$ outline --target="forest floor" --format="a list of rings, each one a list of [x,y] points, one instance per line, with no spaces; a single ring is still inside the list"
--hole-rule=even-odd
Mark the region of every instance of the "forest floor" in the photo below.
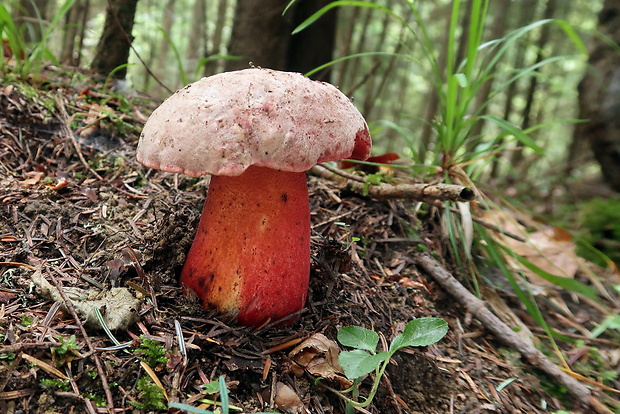
[[[420,202],[409,200],[379,201],[348,190],[341,182],[309,175],[312,222],[312,271],[307,305],[292,327],[268,325],[257,329],[236,327],[182,295],[177,279],[197,225],[208,181],[149,170],[135,162],[135,149],[141,127],[156,103],[133,96],[130,101],[117,94],[109,95],[85,75],[57,72],[29,83],[3,83],[0,97],[0,413],[18,413],[150,412],[174,401],[215,410],[204,401],[217,398],[204,385],[224,375],[231,403],[246,412],[270,411],[320,413],[345,413],[345,405],[334,391],[343,377],[329,359],[338,349],[306,342],[318,333],[335,342],[338,328],[354,324],[375,330],[389,342],[412,319],[433,316],[447,320],[450,330],[440,342],[423,348],[407,348],[393,357],[368,413],[536,413],[566,410],[585,412],[566,391],[487,329],[414,262],[415,254],[423,248],[439,253],[434,256],[462,282],[450,259],[434,208],[415,214]],[[557,340],[572,367],[579,364],[594,381],[617,369],[620,356],[618,337],[590,338],[582,334],[600,323],[605,315],[600,306],[548,287],[555,295],[539,295],[539,306],[552,327],[575,341]],[[503,318],[519,318],[541,349],[551,356],[549,342],[504,282],[504,288],[486,288],[497,309],[504,305]],[[315,362],[316,371],[300,369],[293,349],[301,344],[302,352]],[[276,403],[276,392],[285,383],[301,399]],[[109,323],[119,324],[106,334],[91,311],[97,307]],[[617,275],[598,271],[605,285],[617,284]],[[610,406],[614,401],[594,385],[593,395]],[[362,381],[360,394],[368,393],[371,377]],[[617,297],[609,297],[604,305],[616,309]],[[70,297],[76,311],[61,305]],[[613,388],[619,382],[612,377],[606,384]],[[328,379],[315,382],[318,374]],[[559,297],[566,308],[557,307]]]

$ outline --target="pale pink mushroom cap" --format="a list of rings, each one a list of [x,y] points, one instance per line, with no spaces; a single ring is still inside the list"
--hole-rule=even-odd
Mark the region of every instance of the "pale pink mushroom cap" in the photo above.
[[[238,176],[251,165],[295,172],[308,170],[317,163],[345,158],[366,159],[370,153],[371,141],[367,125],[363,117],[348,98],[333,85],[308,79],[300,74],[266,69],[254,68],[224,73],[202,79],[179,90],[159,106],[152,114],[143,129],[137,149],[137,160],[148,167],[197,177],[206,174]]]

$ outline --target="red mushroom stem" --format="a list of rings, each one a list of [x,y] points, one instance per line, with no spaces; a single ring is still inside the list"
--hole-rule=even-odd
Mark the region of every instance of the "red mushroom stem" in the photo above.
[[[258,326],[269,320],[277,320],[303,308],[307,294],[310,268],[310,218],[308,192],[305,172],[286,172],[268,168],[251,166],[240,176],[212,176],[197,233],[182,272],[180,282],[195,292],[201,300],[204,307],[216,307],[220,312],[230,315],[243,325]]]

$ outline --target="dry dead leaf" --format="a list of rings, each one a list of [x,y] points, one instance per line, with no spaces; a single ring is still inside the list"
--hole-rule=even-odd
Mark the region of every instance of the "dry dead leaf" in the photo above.
[[[543,270],[551,274],[570,278],[574,278],[577,271],[579,269],[578,258],[575,253],[575,245],[570,241],[564,241],[556,239],[554,229],[548,228],[528,234],[528,242],[524,243],[514,241],[509,243],[514,252],[522,256],[527,260]],[[548,286],[552,283],[541,278],[533,272],[528,272],[528,277],[532,283],[541,286]]]
[[[286,412],[290,414],[298,414],[304,412],[303,408],[303,404],[300,397],[297,394],[291,387],[281,382],[277,382],[276,386],[275,395],[274,401],[278,409]]]
[[[335,381],[343,388],[347,388],[351,386],[352,382],[344,376],[344,372],[338,361],[338,357],[340,349],[336,343],[320,333],[315,333],[295,348],[289,353],[289,357],[299,365],[304,368],[311,374],[320,377]]]
[[[414,281],[408,277],[403,277],[398,280],[398,283],[401,287],[406,288],[420,289],[424,289],[424,285],[422,283]]]
[[[562,229],[540,224],[537,231],[528,233],[527,228],[518,222],[516,217],[512,217],[509,212],[495,210],[486,212],[483,219],[508,233],[520,236],[527,241],[522,242],[510,237],[506,237],[500,234],[494,234],[498,239],[514,252],[548,273],[561,277],[574,278],[579,268],[579,259],[575,252],[575,245],[571,240],[570,233]],[[527,269],[520,269],[525,273],[532,284],[538,286],[546,287],[554,285],[543,279],[534,272]]]
[[[38,184],[41,179],[44,175],[44,173],[39,171],[31,171],[31,172],[24,173],[27,178],[18,182],[23,186],[30,186]]]

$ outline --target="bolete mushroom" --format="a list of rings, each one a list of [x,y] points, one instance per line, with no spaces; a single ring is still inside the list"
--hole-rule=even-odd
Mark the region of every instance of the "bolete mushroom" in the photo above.
[[[252,68],[204,78],[179,90],[154,111],[144,127],[137,149],[137,160],[149,167],[196,177],[206,174],[212,174],[198,230],[180,277],[181,284],[195,292],[206,308],[214,307],[236,319],[242,325],[258,326],[269,320],[278,320],[303,308],[306,300],[310,269],[310,212],[305,172],[318,163],[345,158],[366,159],[370,153],[371,141],[366,121],[348,98],[332,85],[311,80],[299,74],[258,68]]]

